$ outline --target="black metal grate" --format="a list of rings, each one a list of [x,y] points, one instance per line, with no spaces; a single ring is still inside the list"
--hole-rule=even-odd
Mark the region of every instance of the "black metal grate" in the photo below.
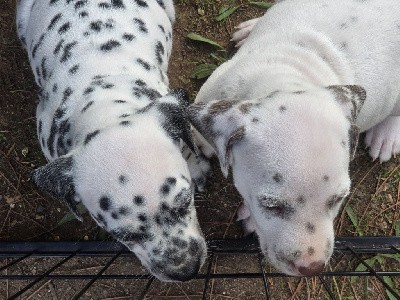
[[[103,280],[130,280],[143,283],[137,297],[139,299],[145,299],[151,287],[159,282],[150,275],[143,273],[137,274],[133,273],[119,274],[114,270],[110,270],[110,266],[117,260],[131,260],[135,256],[121,245],[115,242],[0,242],[0,280],[10,282],[21,282],[25,284],[12,294],[7,295],[8,299],[17,299],[22,295],[26,295],[35,288],[40,281],[49,280],[79,280],[85,283],[73,294],[72,299],[80,299],[92,286],[96,282]],[[265,265],[256,240],[250,239],[240,240],[212,240],[208,242],[209,256],[206,264],[195,280],[201,280],[204,285],[199,297],[209,300],[210,280],[229,279],[261,279],[265,299],[271,299],[269,279],[286,276],[280,273],[266,271]],[[360,277],[373,277],[380,282],[384,289],[391,293],[392,299],[400,299],[400,296],[394,287],[389,284],[386,278],[390,277],[398,283],[400,279],[400,264],[392,264],[389,271],[379,271],[365,262],[365,255],[400,255],[400,237],[350,237],[348,238],[337,238],[335,245],[335,251],[334,256],[342,258],[347,257],[348,261],[352,261],[364,266],[363,271],[351,270],[339,270],[323,272],[317,277],[325,290],[324,294],[329,299],[339,299],[332,288],[332,280],[341,276]],[[213,272],[213,264],[217,258],[226,255],[233,255],[240,256],[252,254],[258,259],[259,272]],[[79,258],[83,260],[102,256],[105,260],[99,270],[86,274],[74,274],[73,270],[63,270],[63,266],[73,259]],[[41,261],[34,261],[39,258],[58,258],[56,262],[37,273],[33,274],[18,266],[29,260],[34,260],[29,262],[30,270],[37,264],[41,264]]]

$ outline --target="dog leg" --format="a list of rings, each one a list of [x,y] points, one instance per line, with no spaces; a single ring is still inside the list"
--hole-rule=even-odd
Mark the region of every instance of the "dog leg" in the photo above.
[[[400,116],[389,116],[383,121],[372,128],[367,132],[365,141],[366,145],[369,149],[369,154],[374,160],[379,157],[380,162],[385,162],[389,160],[393,154],[393,157],[400,152]]]
[[[256,23],[258,22],[259,18],[255,18],[241,23],[237,26],[235,27],[236,31],[233,33],[231,41],[235,42],[235,47],[239,48],[240,47],[241,47],[249,35]]]

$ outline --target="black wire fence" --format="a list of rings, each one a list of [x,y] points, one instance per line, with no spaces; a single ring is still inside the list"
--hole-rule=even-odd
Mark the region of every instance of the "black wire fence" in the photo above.
[[[125,281],[125,286],[135,285],[134,292],[129,298],[119,297],[106,299],[152,299],[148,291],[157,289],[157,285],[172,286],[177,284],[171,283],[162,283],[147,273],[139,265],[137,260],[132,253],[119,243],[108,241],[97,242],[93,241],[83,242],[0,242],[0,290],[3,289],[3,299],[46,299],[42,297],[31,297],[43,282],[54,281],[60,281],[72,285],[72,291],[63,286],[63,299],[85,299],[86,293],[95,288],[96,283],[108,280]],[[380,284],[385,296],[389,299],[400,299],[398,291],[400,280],[400,237],[344,237],[336,239],[333,260],[341,262],[332,271],[328,270],[319,275],[314,279],[322,286],[321,299],[341,299],[336,283],[341,278],[347,277],[354,278],[373,278]],[[287,279],[285,275],[271,271],[267,271],[267,266],[263,257],[259,251],[259,247],[257,241],[253,239],[243,239],[239,240],[214,240],[208,241],[208,259],[197,277],[191,281],[197,289],[195,299],[212,299],[212,288],[216,281],[233,279],[255,280],[259,281],[257,296],[253,299],[283,299],[274,297],[272,292],[276,287],[271,285],[271,281],[275,278],[282,278]],[[225,256],[236,257],[235,264],[246,264],[244,257],[250,256],[256,267],[250,267],[245,271],[236,271],[230,272],[220,271],[215,267],[217,260],[221,261]],[[387,266],[385,271],[370,262],[372,257],[394,257],[393,262]],[[186,292],[182,299],[193,299]],[[86,267],[86,260],[92,261],[91,267]],[[370,289],[365,289],[362,295],[368,295]],[[93,267],[93,259],[102,259],[95,262]],[[358,299],[366,299],[361,295]],[[225,299],[241,299],[233,297]],[[89,299],[97,299],[93,296]],[[70,263],[75,260],[74,264]]]

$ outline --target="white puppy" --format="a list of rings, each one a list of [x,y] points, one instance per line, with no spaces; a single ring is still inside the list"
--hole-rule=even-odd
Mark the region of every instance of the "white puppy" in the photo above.
[[[259,237],[261,248],[276,268],[290,275],[315,275],[322,270],[332,254],[334,242],[333,221],[344,198],[350,190],[349,163],[354,154],[359,132],[367,131],[366,142],[372,157],[385,161],[400,151],[400,12],[397,1],[299,0],[287,0],[273,6],[262,18],[242,23],[232,38],[241,46],[233,58],[218,68],[203,86],[190,110],[191,120],[202,136],[197,136],[209,156],[215,150],[225,176],[232,165],[235,186],[244,198],[244,205],[239,212],[239,218],[244,220],[247,231],[255,231]]]

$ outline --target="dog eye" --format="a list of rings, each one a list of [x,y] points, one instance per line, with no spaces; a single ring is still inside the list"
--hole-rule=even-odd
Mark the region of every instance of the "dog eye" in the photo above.
[[[289,205],[286,203],[271,197],[263,196],[259,198],[260,204],[263,209],[268,215],[272,215],[283,219],[287,219],[291,215],[294,213],[294,209]]]

